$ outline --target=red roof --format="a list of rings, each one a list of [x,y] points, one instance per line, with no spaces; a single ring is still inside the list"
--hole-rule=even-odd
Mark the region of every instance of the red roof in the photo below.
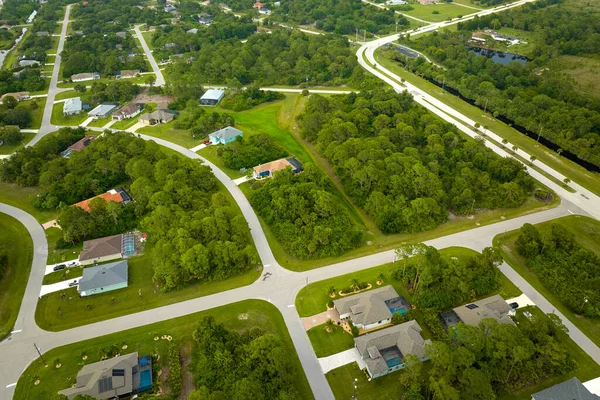
[[[68,148],[74,151],[78,151],[82,150],[89,145],[92,140],[96,139],[96,136],[90,135],[88,135],[71,145],[71,146]]]
[[[114,190],[110,191],[102,194],[92,198],[79,202],[73,205],[79,207],[88,212],[91,212],[89,204],[93,199],[98,198],[103,198],[107,202],[114,201],[118,203],[124,202],[120,193]]]
[[[253,8],[261,8],[265,6],[265,4],[258,1],[254,3]]]

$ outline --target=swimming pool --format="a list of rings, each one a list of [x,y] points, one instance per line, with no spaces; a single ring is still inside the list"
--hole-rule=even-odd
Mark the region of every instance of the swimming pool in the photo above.
[[[151,388],[152,380],[152,375],[151,370],[144,370],[140,372],[140,384],[138,390],[140,392],[148,390]]]
[[[405,308],[399,308],[397,309],[393,307],[391,307],[390,310],[391,313],[393,314],[397,312],[398,313],[402,315],[406,315],[407,312]]]
[[[401,364],[401,358],[397,357],[392,358],[388,359],[386,361],[388,368],[391,368],[400,364]]]

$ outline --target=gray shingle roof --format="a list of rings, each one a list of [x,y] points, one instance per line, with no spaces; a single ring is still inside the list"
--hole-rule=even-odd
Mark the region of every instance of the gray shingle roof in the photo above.
[[[217,138],[220,140],[227,140],[233,137],[239,136],[239,135],[243,133],[242,131],[236,128],[229,126],[228,126],[210,134],[209,133],[209,137],[212,137]]]
[[[531,395],[533,400],[599,400],[600,398],[591,392],[575,377],[571,379]]]
[[[92,267],[84,268],[83,272],[83,276],[79,282],[78,289],[79,292],[83,292],[98,288],[105,287],[125,282],[126,284],[128,281],[128,264],[127,260],[124,260],[116,262]]]
[[[385,302],[385,301],[400,297],[391,285],[350,296],[334,301],[335,308],[341,314],[351,313],[350,317],[353,323],[367,325],[390,318],[392,314]]]
[[[454,310],[458,316],[465,324],[474,326],[478,325],[481,320],[485,318],[490,318],[494,319],[500,323],[507,324],[514,324],[514,321],[509,317],[508,312],[512,309],[500,295],[495,295],[490,297],[455,308]]]

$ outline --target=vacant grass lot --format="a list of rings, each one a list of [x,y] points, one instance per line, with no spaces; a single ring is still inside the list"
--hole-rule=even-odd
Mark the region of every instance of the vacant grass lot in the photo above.
[[[576,56],[562,55],[551,64],[551,68],[564,72],[571,76],[575,81],[578,89],[582,92],[593,96],[600,97],[600,60]]]
[[[27,144],[35,135],[35,133],[23,133],[24,138],[22,143],[10,144],[4,144],[0,146],[0,154],[2,155],[6,155],[11,154],[19,149],[23,147],[23,143]]]
[[[62,237],[62,230],[58,228],[50,228],[45,231],[48,243],[48,257],[47,264],[54,264],[72,260],[77,259],[79,254],[81,251],[83,246],[83,242],[79,243],[74,246],[64,249],[56,249],[56,243],[58,239]]]
[[[316,326],[307,331],[307,334],[315,352],[318,358],[325,357],[350,349],[354,346],[353,336],[347,332],[340,326],[335,325],[331,327],[331,332],[327,332],[325,324]]]
[[[111,126],[112,129],[121,130],[125,131],[127,129],[134,125],[134,124],[138,122],[138,116],[135,117],[118,121],[112,125]]]
[[[63,113],[63,103],[57,103],[53,105],[51,119],[51,123],[60,126],[78,126],[85,121],[88,117],[87,113],[85,110],[78,114],[70,116],[65,116]]]
[[[39,129],[41,126],[44,108],[47,99],[45,96],[40,98],[36,98],[19,102],[16,108],[25,108],[29,110],[31,114],[32,119],[31,124],[27,129]],[[33,103],[37,104],[37,107],[32,105]]]
[[[412,84],[417,86],[440,101],[450,106],[461,113],[484,126],[488,126],[491,131],[506,139],[512,144],[532,155],[542,162],[594,193],[600,196],[600,174],[593,173],[559,155],[509,126],[493,118],[489,113],[485,114],[480,109],[465,102],[454,96],[442,91],[439,87],[407,71],[400,65],[386,58],[383,54],[381,48],[374,53],[378,63]]]
[[[27,283],[33,257],[33,243],[26,228],[17,220],[5,214],[0,213],[0,249],[7,250],[8,260],[8,267],[0,281],[0,339],[7,335],[12,329],[16,320]]]
[[[58,93],[55,97],[55,100],[60,100],[77,97],[81,97],[85,95],[85,93],[82,93],[75,90],[70,90],[62,92]],[[86,93],[90,94],[90,89],[86,89]],[[83,102],[83,97],[82,100]]]
[[[193,138],[189,130],[183,130],[175,129],[174,126],[175,120],[165,124],[157,124],[153,126],[146,126],[137,130],[137,132],[143,134],[167,140],[189,149],[202,143],[202,140],[196,139]]]
[[[32,206],[30,201],[31,197],[35,196],[40,192],[40,188],[36,187],[22,187],[15,184],[0,182],[0,202],[19,208],[32,215],[38,222],[43,223],[55,219],[58,213],[55,211],[39,211]]]
[[[112,116],[109,115],[109,116],[101,118],[96,119],[91,121],[87,126],[92,127],[102,127],[109,123],[112,119]]]
[[[409,11],[400,11],[404,14],[430,22],[438,22],[447,20],[449,18],[455,18],[462,15],[462,16],[477,12],[477,10],[474,10],[453,4],[442,3],[431,5],[411,4],[409,5],[414,9]]]
[[[507,263],[534,287],[564,315],[593,341],[596,345],[600,346],[600,321],[587,318],[576,314],[560,302],[560,300],[547,289],[533,271],[526,267],[525,263],[525,259],[518,254],[515,248],[515,242],[519,235],[519,230],[512,231],[496,236],[494,240],[494,245],[499,247]],[[577,237],[576,240],[582,245],[595,252],[600,255],[600,222],[590,218],[581,216],[568,216],[562,218],[535,225],[540,231],[545,231],[549,230],[552,224],[560,224]]]
[[[120,348],[124,345],[128,346],[124,353],[137,351],[140,355],[151,354],[160,354],[159,367],[168,366],[167,348],[170,342],[166,340],[154,340],[154,336],[170,335],[181,348],[191,347],[193,343],[192,334],[199,324],[202,317],[210,315],[214,317],[217,323],[223,323],[230,329],[241,331],[256,327],[278,336],[286,347],[296,370],[294,374],[296,388],[302,399],[314,399],[313,395],[282,317],[276,308],[267,302],[258,300],[249,300],[190,315],[149,325],[64,346],[45,352],[44,357],[51,366],[46,369],[40,359],[35,361],[26,369],[18,383],[14,396],[15,400],[36,399],[50,399],[60,390],[70,387],[75,380],[77,373],[83,365],[99,361],[104,352],[101,350],[117,344]],[[55,360],[60,360],[61,368],[55,368]],[[247,315],[247,319],[239,319],[238,316],[243,313]],[[87,356],[86,361],[82,360],[83,355]],[[39,385],[33,384],[39,379]]]

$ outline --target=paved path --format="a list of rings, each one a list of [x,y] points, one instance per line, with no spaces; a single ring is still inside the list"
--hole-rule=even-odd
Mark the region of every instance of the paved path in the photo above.
[[[46,268],[44,274],[47,275],[54,272],[54,267],[61,264],[64,264],[69,266],[69,268],[74,268],[79,266],[79,260],[77,258],[70,260],[61,262],[54,264],[50,264],[46,265]]]
[[[338,311],[335,309],[329,309],[331,310],[324,311],[320,313],[309,317],[305,317],[301,318],[304,327],[306,331],[307,331],[316,326],[324,324],[331,319],[336,322],[340,322],[340,317]]]
[[[528,306],[536,306],[536,304],[525,294],[521,294],[520,296],[509,299],[505,299],[508,304],[515,302],[518,304],[519,308],[522,308]]]
[[[196,152],[206,147],[208,145],[202,144],[199,145],[194,147],[190,149],[191,150],[189,151]]]
[[[241,184],[246,182],[253,178],[249,178],[247,175],[240,178],[236,178],[238,179],[233,180],[234,183],[239,186]]]
[[[39,295],[40,299],[44,295],[59,291],[68,289],[70,286],[69,285],[73,282],[78,282],[80,278],[76,278],[74,279],[70,279],[52,284],[46,285],[42,285],[40,291]]]
[[[355,347],[347,350],[327,357],[319,358],[318,360],[322,370],[325,374],[332,370],[348,364],[356,362],[361,370],[366,367],[366,364]]]
[[[160,87],[165,85],[165,80],[162,73],[147,44],[143,35],[139,29],[140,25],[135,25],[134,29],[149,62],[155,74],[156,78],[155,86],[159,86]]]
[[[82,122],[79,126],[83,127],[87,127],[88,124],[92,122],[95,118],[93,117],[88,117],[87,119]]]

